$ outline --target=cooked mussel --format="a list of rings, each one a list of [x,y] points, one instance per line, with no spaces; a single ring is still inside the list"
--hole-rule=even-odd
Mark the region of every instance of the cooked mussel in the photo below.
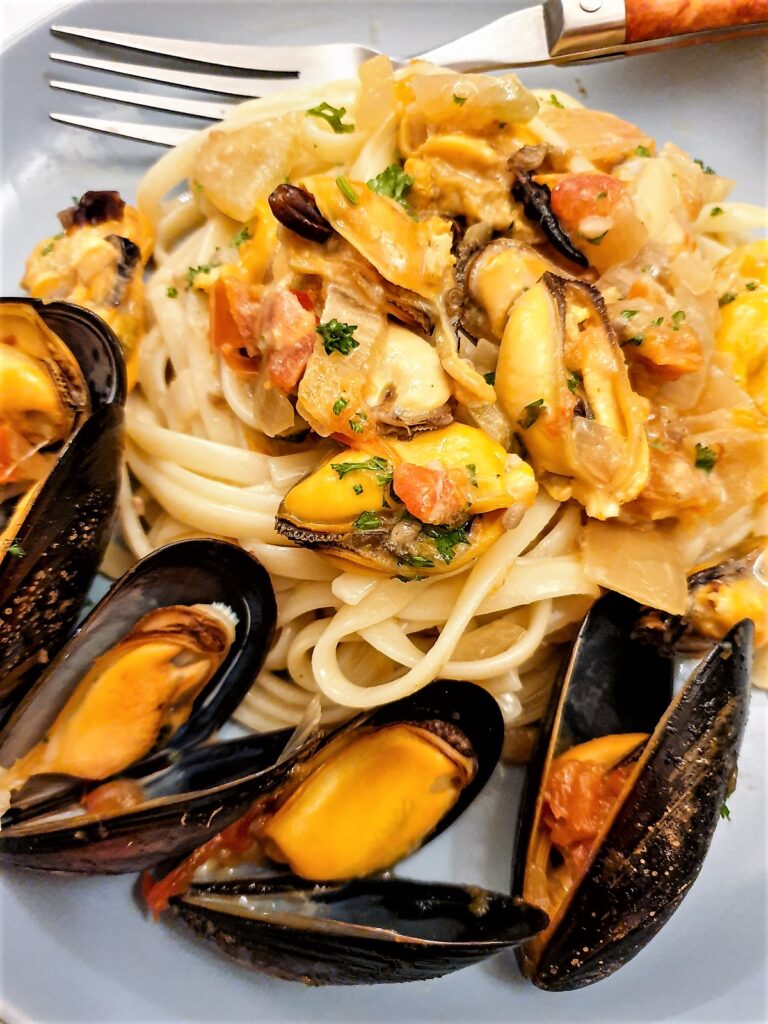
[[[273,975],[314,985],[392,983],[439,977],[479,961],[525,940],[546,926],[546,914],[519,899],[476,887],[421,882],[392,878],[365,879],[338,885],[314,885],[293,878],[265,881],[256,879],[193,885],[187,894],[174,900],[172,909],[194,932],[216,943],[227,956]]]
[[[109,328],[92,313],[66,303],[45,304],[32,300],[0,299],[0,381],[3,385],[0,406],[0,605],[4,610],[0,623],[0,702],[40,670],[44,660],[54,654],[74,624],[109,538],[116,507],[123,433],[124,366],[119,344]]]
[[[636,497],[648,481],[649,453],[645,427],[649,403],[632,390],[621,350],[609,324],[600,292],[585,283],[547,273],[513,304],[501,342],[495,382],[498,401],[505,414],[519,426],[519,437],[530,455],[538,477],[552,496],[561,501],[573,497],[584,505],[590,516],[601,519],[618,515],[621,505]]]
[[[735,774],[737,756],[747,716],[752,623],[741,621],[702,661],[670,702],[674,663],[652,648],[629,640],[639,606],[616,594],[601,599],[587,615],[567,668],[555,692],[540,746],[529,773],[517,849],[513,890],[548,913],[551,925],[518,952],[522,970],[539,988],[569,991],[610,975],[640,951],[675,911],[699,872]]]
[[[545,926],[547,916],[519,900],[469,887],[438,885],[369,876],[388,868],[448,826],[484,786],[499,757],[503,728],[497,704],[485,691],[468,683],[443,682],[430,685],[418,694],[358,717],[319,744],[309,757],[298,758],[292,773],[272,792],[263,791],[246,814],[192,854],[166,876],[144,888],[149,907],[157,914],[170,905],[185,923],[238,960],[279,976],[318,984],[398,981],[442,975],[521,941]],[[247,865],[255,866],[256,875],[241,877]]]
[[[727,557],[699,568],[688,577],[688,606],[684,615],[674,615],[654,609],[642,608],[633,633],[635,639],[657,645],[666,653],[702,654],[742,618],[751,618],[755,627],[755,647],[759,648],[768,643],[768,577],[765,569],[767,542],[764,537],[756,545],[753,539],[731,551]]]
[[[275,767],[278,752],[269,741],[242,740],[216,748],[199,746],[228,718],[254,680],[269,647],[277,611],[267,571],[243,549],[220,541],[182,541],[158,550],[139,563],[103,599],[35,685],[0,732],[0,786],[14,798],[0,833],[0,859],[28,866],[74,871],[121,871],[190,849],[243,810],[252,798],[249,790],[231,794],[232,806],[219,795],[223,782],[252,776],[259,767]]]
[[[443,429],[419,434],[410,441],[382,440],[376,449],[348,449],[333,456],[288,492],[278,511],[276,529],[299,545],[321,548],[338,557],[380,572],[409,578],[455,570],[478,556],[502,533],[504,511],[517,506],[521,513],[535,500],[536,484],[530,467],[477,428],[457,423]]]

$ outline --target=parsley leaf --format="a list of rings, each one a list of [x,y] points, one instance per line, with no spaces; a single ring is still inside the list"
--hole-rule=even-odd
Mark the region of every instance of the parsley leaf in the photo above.
[[[730,821],[730,811],[726,803],[724,802],[721,807],[720,812],[720,818]]]
[[[429,524],[423,524],[421,533],[434,542],[439,559],[447,564],[454,559],[457,547],[461,544],[469,544],[469,539],[464,527],[452,528],[444,526]]]
[[[632,309],[624,309],[621,313],[619,318],[624,321],[627,322],[637,315],[638,310]]]
[[[364,412],[360,411],[350,417],[348,423],[351,429],[356,433],[362,433],[364,430],[364,426],[367,416]]]
[[[352,336],[358,326],[341,322],[334,318],[327,322],[319,324],[314,330],[322,337],[326,354],[337,352],[343,355],[347,355],[355,348],[359,347],[359,342]]]
[[[597,236],[589,237],[585,235],[581,235],[588,243],[596,246],[600,245],[608,233],[608,228],[604,232]]]
[[[718,300],[718,306],[722,308],[722,307],[727,305],[733,302],[737,298],[736,294],[728,292],[720,296]]]
[[[370,531],[382,528],[382,521],[377,513],[370,511],[364,511],[358,516],[353,525],[355,530],[360,531]]]
[[[473,487],[478,488],[479,485],[477,479],[477,468],[475,463],[469,463],[471,464],[466,464],[466,468],[470,476],[470,482]]]
[[[248,226],[246,224],[231,240],[230,245],[236,248],[252,237]]]
[[[697,158],[693,162],[698,165],[704,174],[711,175],[717,174],[716,173],[713,168],[707,165],[701,159]]]
[[[456,105],[463,106],[466,102],[468,97],[464,97],[454,94],[453,95],[453,101]]]
[[[46,256],[54,250],[55,246],[54,242],[49,242],[41,251],[41,256]]]
[[[639,334],[628,339],[622,343],[622,346],[627,344],[632,345],[637,347],[641,345],[644,340],[644,334]]]
[[[15,557],[23,557],[26,553],[18,541],[14,541],[8,548],[8,553]]]
[[[679,310],[672,313],[671,317],[672,323],[672,331],[678,331],[682,322],[686,320],[686,315],[683,310]]]
[[[357,483],[353,485],[353,491],[355,494],[359,496],[363,491],[363,485]]]
[[[717,455],[714,450],[700,443],[695,443],[695,467],[702,470],[707,474],[711,473],[717,461]]]
[[[724,214],[722,207],[718,206],[714,206],[710,211],[710,216],[713,217],[719,216]]]
[[[598,200],[602,199],[607,198],[608,194],[607,191],[601,191],[596,195],[595,199]]]
[[[349,202],[353,205],[357,205],[359,198],[356,192],[346,178],[342,175],[337,177],[335,180],[338,188]]]
[[[520,417],[517,422],[522,428],[527,429],[536,423],[540,416],[547,411],[544,399],[542,398],[532,402],[525,406]]]
[[[564,105],[560,102],[555,94],[551,92],[549,99],[549,103],[555,107],[560,109],[564,109]]]
[[[434,562],[427,558],[413,554],[402,556],[399,560],[401,564],[408,564],[414,567],[423,568],[434,567]]]
[[[408,207],[406,195],[414,183],[412,176],[405,173],[398,163],[393,163],[378,175],[367,181],[367,187],[378,194],[391,198],[403,206]]]
[[[642,157],[651,157],[651,152],[649,148],[643,145],[638,145],[635,150],[635,155]]]
[[[571,393],[575,393],[579,387],[583,384],[583,379],[581,374],[576,371],[570,371],[566,382],[568,388]]]
[[[745,286],[748,291],[755,291],[758,287],[758,281],[748,281]]]
[[[166,290],[166,294],[168,298],[175,299],[178,295],[178,289],[173,286],[169,286]]]
[[[331,467],[338,475],[341,480],[348,474],[352,472],[363,471],[380,471],[389,469],[389,464],[384,458],[375,456],[364,461],[358,462],[332,463]]]
[[[187,271],[187,282],[189,286],[192,286],[197,275],[201,273],[206,273],[210,272],[212,268],[211,265],[200,265],[196,267],[189,267]]]
[[[311,108],[306,111],[307,115],[325,120],[330,126],[336,134],[350,133],[355,131],[355,123],[344,123],[342,120],[347,112],[346,108],[342,106],[337,108],[325,101],[323,101],[315,107]]]
[[[663,316],[658,317],[658,318],[651,322],[649,326],[654,327],[660,327],[663,323]]]
[[[496,373],[493,371],[483,375],[485,382],[492,386],[495,386]]]
[[[333,414],[338,416],[344,409],[349,404],[349,400],[342,396],[337,399],[332,408]]]

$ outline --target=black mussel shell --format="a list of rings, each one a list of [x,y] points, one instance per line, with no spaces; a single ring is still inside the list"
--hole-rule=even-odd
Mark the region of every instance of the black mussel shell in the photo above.
[[[196,846],[245,810],[252,798],[252,785],[228,791],[232,803],[224,807],[219,793],[225,781],[248,779],[251,785],[255,774],[274,763],[286,740],[269,745],[260,737],[190,752],[228,719],[251,685],[270,646],[276,615],[274,595],[267,571],[243,549],[219,540],[191,540],[169,545],[147,556],[123,577],[92,612],[0,731],[0,765],[9,766],[42,738],[93,661],[121,640],[149,610],[167,605],[221,602],[228,605],[238,618],[234,641],[222,665],[194,702],[188,721],[158,749],[120,775],[146,780],[149,805],[103,819],[78,817],[76,824],[48,819],[53,803],[46,789],[26,801],[22,790],[19,811],[6,814],[7,823],[24,818],[24,824],[4,826],[0,834],[0,860],[56,870],[129,870]],[[73,788],[70,784],[60,794],[61,805],[72,802]],[[39,810],[48,820],[34,820]],[[160,848],[163,835],[169,844]]]
[[[586,870],[554,920],[551,934],[517,953],[523,970],[539,988],[556,991],[580,988],[608,976],[634,957],[669,919],[698,875],[719,819],[726,792],[733,779],[747,715],[753,627],[747,620],[737,625],[698,666],[668,706],[662,699],[669,690],[673,664],[654,650],[629,639],[640,606],[610,594],[592,608],[577,639],[570,665],[553,697],[548,725],[529,773],[516,851],[513,891],[525,893],[525,863],[539,811],[537,797],[550,761],[560,750],[604,734],[650,731],[651,735],[640,756],[634,784],[611,815]]]
[[[438,977],[470,965],[526,940],[547,926],[547,915],[517,898],[479,888],[392,878],[374,878],[323,887],[289,877],[281,879],[237,881],[194,886],[185,896],[172,899],[173,911],[196,933],[216,943],[223,953],[245,964],[279,977],[315,985],[342,985],[402,982]],[[248,915],[245,896],[264,908]]]
[[[68,347],[80,365],[89,390],[91,415],[71,436],[14,538],[14,551],[0,560],[0,668],[0,705],[42,671],[43,663],[56,652],[72,629],[109,540],[116,510],[123,439],[123,404],[125,400],[125,368],[119,342],[109,327],[92,312],[65,302],[44,303],[25,298],[1,298],[0,302],[29,304]]]

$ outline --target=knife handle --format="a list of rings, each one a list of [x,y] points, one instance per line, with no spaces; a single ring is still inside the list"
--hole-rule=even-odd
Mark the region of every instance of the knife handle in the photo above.
[[[768,22],[768,0],[626,0],[626,42],[630,44],[686,34]]]

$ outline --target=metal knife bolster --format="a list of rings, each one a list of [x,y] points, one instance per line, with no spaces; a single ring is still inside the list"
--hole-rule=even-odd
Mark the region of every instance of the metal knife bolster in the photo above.
[[[552,58],[568,59],[606,49],[621,48],[626,41],[626,11],[625,0],[547,0],[544,4],[544,18],[549,51]]]

